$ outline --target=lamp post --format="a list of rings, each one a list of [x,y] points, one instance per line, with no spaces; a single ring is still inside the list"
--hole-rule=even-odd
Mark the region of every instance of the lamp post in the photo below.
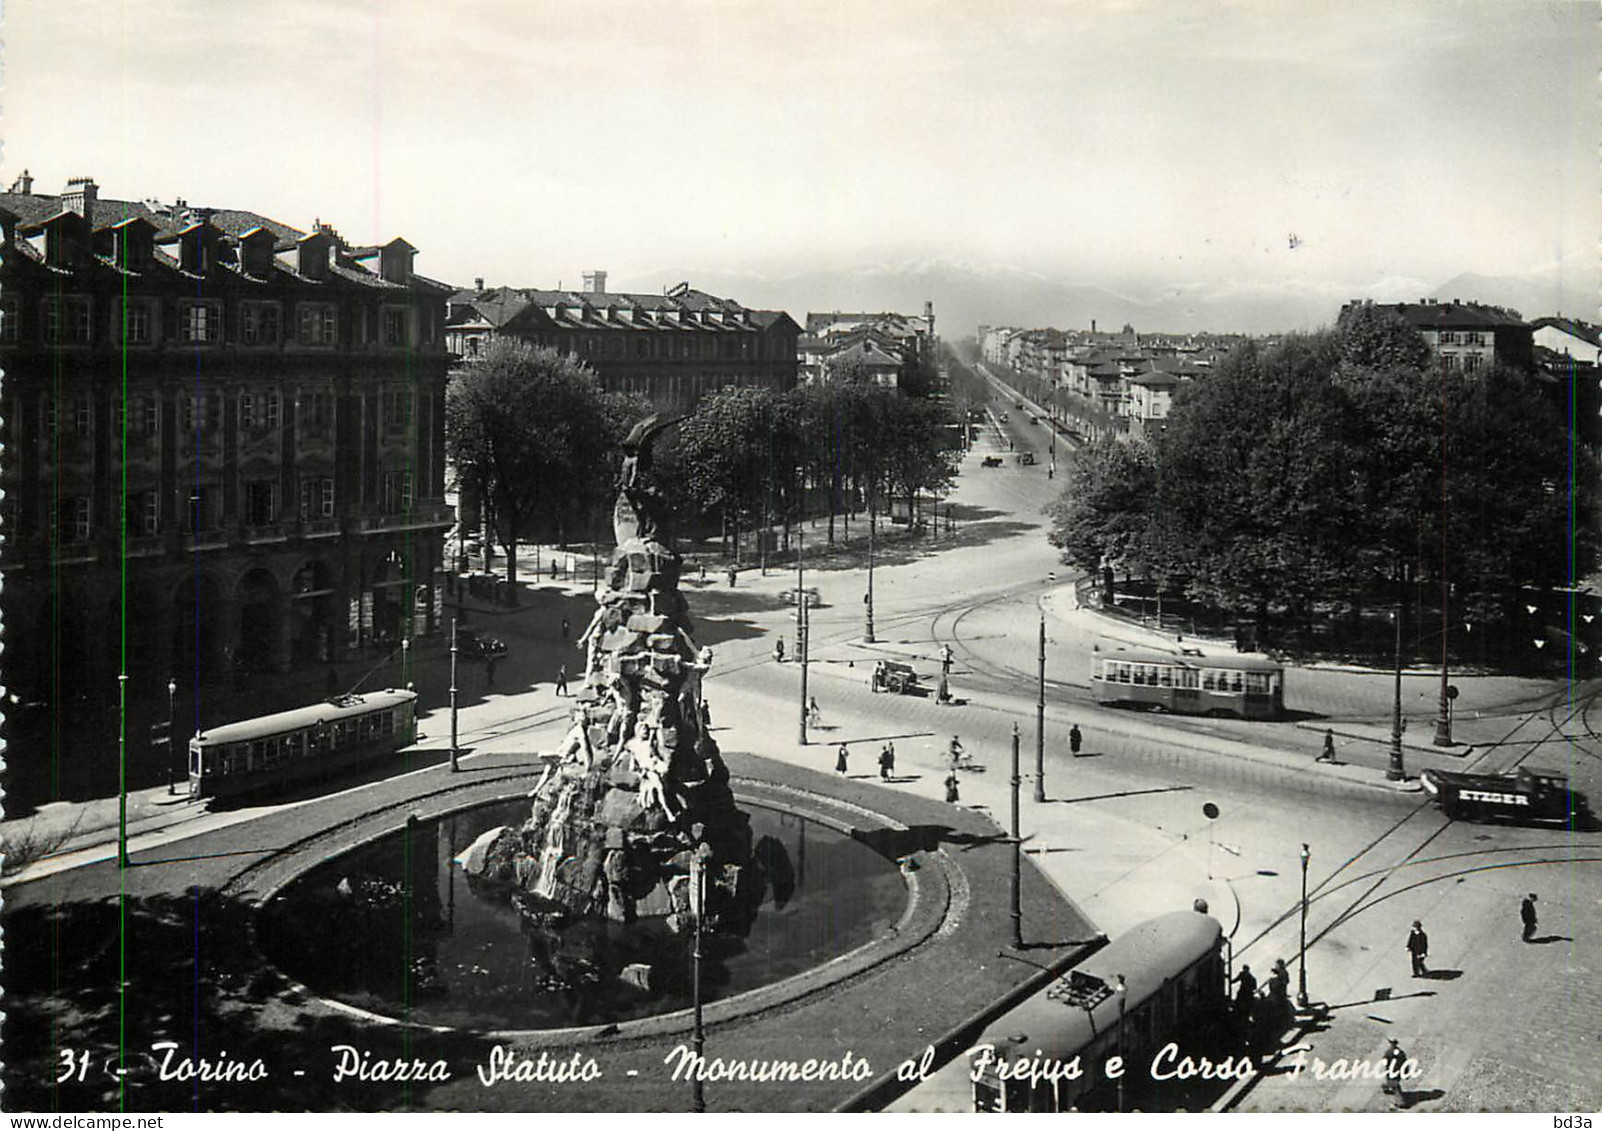
[[[1451,726],[1451,704],[1449,676],[1449,626],[1448,605],[1450,593],[1443,562],[1441,585],[1441,682],[1438,713],[1433,744],[1439,746],[1453,746]]]
[[[875,540],[875,516],[874,497],[870,492],[867,586],[865,598],[865,625],[864,642],[870,644],[875,643],[874,612],[874,562]]]
[[[1042,803],[1046,800],[1044,784],[1044,712],[1045,704],[1046,628],[1044,615],[1042,612],[1039,625],[1038,662],[1038,685],[1036,718],[1037,728],[1034,797],[1035,802]]]
[[[1405,781],[1405,770],[1402,746],[1402,606],[1400,598],[1400,581],[1398,577],[1398,592],[1393,609],[1395,624],[1395,666],[1391,744],[1389,764],[1387,771],[1387,779],[1393,781]]]
[[[118,861],[121,868],[127,868],[129,864],[127,845],[127,793],[126,696],[128,676],[124,671],[118,675],[119,692],[119,811]]]
[[[1306,933],[1307,901],[1307,880],[1310,857],[1309,844],[1302,843],[1300,853],[1302,889],[1300,913],[1300,948],[1299,952],[1297,1006],[1302,1009],[1306,1009],[1309,1003],[1306,976]]]
[[[800,746],[808,745],[807,715],[808,711],[808,675],[807,636],[808,610],[804,587],[804,535],[798,530],[797,535],[797,639],[796,653],[801,669],[798,733]]]
[[[692,1041],[696,1064],[700,1064],[704,1053],[704,1031],[701,984],[703,924],[705,909],[705,868],[712,851],[704,840],[692,855],[690,866],[690,894],[694,924],[692,962],[693,1027]],[[706,1109],[702,1072],[691,1073],[692,1081],[692,1112],[704,1113]]]
[[[1118,974],[1115,982],[1114,991],[1117,996],[1119,1005],[1119,1021],[1117,1043],[1120,1062],[1122,1062],[1125,1053],[1124,1042],[1125,1020],[1127,1001],[1127,985],[1124,975]],[[1120,1072],[1117,1081],[1117,1111],[1121,1113],[1124,1107],[1124,1078],[1126,1073]]]
[[[167,683],[168,699],[167,742],[167,756],[168,796],[175,796],[175,772],[174,768],[175,740],[175,699],[177,687],[175,678],[169,678]]]
[[[451,658],[449,695],[450,699],[450,768],[453,773],[459,771],[458,718],[458,686],[457,682],[458,662],[458,650],[457,619],[453,617],[451,625],[450,652]]]
[[[403,635],[401,642],[400,677],[397,687],[406,687],[409,656],[410,638]]]
[[[1022,949],[1021,928],[1021,903],[1020,898],[1021,866],[1020,789],[1020,736],[1018,724],[1014,722],[1012,732],[1011,759],[1011,836],[1013,843],[1009,912],[1011,921],[1012,945],[1014,949]]]

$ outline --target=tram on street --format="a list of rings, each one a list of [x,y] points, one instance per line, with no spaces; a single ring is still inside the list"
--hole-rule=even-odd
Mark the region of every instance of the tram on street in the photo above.
[[[953,1110],[965,1094],[963,1109],[981,1112],[1066,1112],[1107,1102],[1113,1085],[1105,1070],[1109,1057],[1122,1057],[1128,1075],[1146,1079],[1146,1067],[1168,1042],[1185,1031],[1200,1031],[1223,1016],[1229,994],[1222,925],[1209,914],[1189,910],[1167,913],[1137,925],[986,1026],[969,1050],[934,1072],[891,1106],[896,1111]]]
[[[1191,715],[1233,716],[1245,719],[1277,719],[1283,716],[1284,665],[1264,658],[1245,656],[1211,656],[1169,653],[1152,650],[1123,650],[1093,654],[1090,681],[1093,700],[1103,705],[1127,705]]]
[[[390,689],[361,695],[347,694],[318,704],[223,725],[194,735],[189,744],[189,793],[195,797],[229,796],[270,790],[382,758],[415,742],[415,691]]]

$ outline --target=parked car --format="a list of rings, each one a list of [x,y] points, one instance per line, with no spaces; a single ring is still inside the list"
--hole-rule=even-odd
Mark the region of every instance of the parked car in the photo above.
[[[1003,460],[998,456],[985,456],[981,462],[982,466],[988,468],[1001,467]]]
[[[1030,451],[1026,451],[1018,454],[1016,457],[1018,463],[1022,465],[1034,465],[1037,461],[1034,453]]]
[[[484,660],[503,657],[508,651],[507,644],[496,638],[478,635],[476,630],[458,627],[457,632],[457,644],[459,657],[468,660]]]

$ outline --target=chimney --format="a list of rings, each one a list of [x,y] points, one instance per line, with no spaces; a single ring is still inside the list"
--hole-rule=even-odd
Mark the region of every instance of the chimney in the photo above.
[[[583,272],[583,291],[587,294],[606,294],[606,286],[607,272],[603,270],[594,270]]]
[[[98,187],[91,177],[76,177],[68,180],[66,192],[62,196],[63,208],[74,212],[92,221],[97,197]]]
[[[12,193],[27,194],[31,194],[32,190],[33,180],[28,170],[24,169],[20,177],[17,178],[10,190]]]
[[[475,292],[480,295],[484,293],[484,279],[481,277],[475,277],[474,281],[475,287]]]

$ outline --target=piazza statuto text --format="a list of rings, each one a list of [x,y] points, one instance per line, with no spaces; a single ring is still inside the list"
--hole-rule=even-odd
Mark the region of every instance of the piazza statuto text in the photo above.
[[[672,1080],[772,1082],[869,1081],[876,1077],[870,1062],[848,1051],[837,1058],[795,1060],[706,1057],[679,1043],[662,1060]],[[485,1062],[476,1063],[472,1070],[485,1088],[504,1083],[587,1083],[601,1079],[605,1073],[595,1058],[579,1053],[524,1052],[496,1044]],[[353,1045],[331,1045],[333,1082],[446,1082],[456,1078],[456,1070],[444,1059],[378,1057]],[[255,1082],[274,1074],[262,1059],[236,1060],[223,1051],[212,1057],[181,1057],[176,1041],[159,1041],[149,1048],[160,1081]],[[1087,1069],[1078,1056],[1066,1061],[1042,1055],[1002,1057],[993,1044],[980,1044],[967,1050],[974,1082],[986,1075],[1033,1085],[1081,1079]],[[1216,1061],[1181,1054],[1173,1041],[1156,1051],[1146,1070],[1157,1081],[1196,1079],[1243,1080],[1258,1072],[1251,1056],[1243,1055]],[[1286,1072],[1293,1078],[1333,1079],[1382,1078],[1385,1074],[1384,1060],[1309,1058],[1305,1047],[1292,1052]],[[58,1083],[87,1079],[92,1061],[88,1050],[61,1049]],[[897,1081],[920,1082],[935,1068],[935,1048],[927,1045],[921,1056],[901,1062],[895,1073]],[[1101,1077],[1114,1081],[1130,1071],[1123,1057],[1114,1054],[1101,1065]],[[1416,1060],[1408,1057],[1396,1075],[1405,1081],[1422,1075]]]

